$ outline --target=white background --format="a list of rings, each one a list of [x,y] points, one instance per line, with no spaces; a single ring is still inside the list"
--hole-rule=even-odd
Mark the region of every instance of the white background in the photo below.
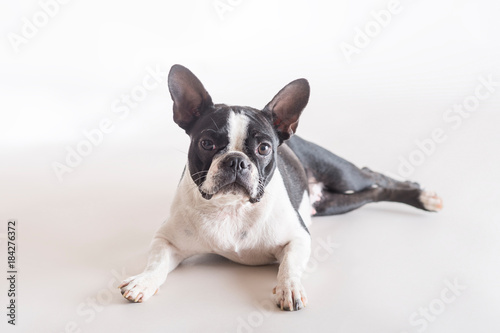
[[[184,1],[73,1],[60,5],[57,13],[16,51],[10,40],[13,34],[22,35],[23,26],[42,10],[38,1],[3,1],[0,8],[0,175],[1,267],[6,267],[6,226],[8,218],[18,219],[18,325],[14,328],[6,324],[7,280],[0,278],[2,331],[33,332],[352,332],[498,332],[500,328],[500,234],[498,204],[499,197],[500,85],[459,123],[442,118],[455,106],[472,100],[482,77],[500,81],[499,3],[492,0],[401,0],[399,12],[348,61],[340,49],[342,43],[353,44],[357,31],[375,19],[369,14],[386,8],[389,1],[233,0],[231,10],[219,15],[212,0]],[[394,175],[407,176],[435,190],[444,198],[445,209],[436,215],[389,202],[371,205],[346,215],[315,219],[311,228],[314,251],[323,255],[312,257],[311,271],[304,283],[311,304],[298,313],[283,313],[272,307],[266,311],[275,282],[277,266],[245,267],[214,256],[193,258],[172,273],[158,295],[144,304],[129,304],[115,288],[121,278],[140,272],[145,264],[147,248],[154,231],[168,215],[170,203],[185,162],[189,138],[172,121],[171,100],[165,83],[153,90],[124,118],[113,112],[113,104],[141,84],[149,66],[167,72],[175,62],[189,67],[201,80],[216,102],[263,107],[284,84],[302,76],[310,81],[312,93],[298,130],[301,136],[318,143],[358,165]],[[53,163],[66,164],[67,153],[86,140],[84,132],[98,128],[101,119],[109,119],[114,127],[76,167],[58,179]],[[415,144],[429,139],[435,129],[442,129],[446,138],[424,155]],[[440,300],[450,280],[466,287],[448,304]],[[402,161],[412,157],[418,161],[411,172],[401,175]],[[418,309],[434,306],[432,320],[423,321]],[[337,246],[325,259],[321,244],[328,239]]]

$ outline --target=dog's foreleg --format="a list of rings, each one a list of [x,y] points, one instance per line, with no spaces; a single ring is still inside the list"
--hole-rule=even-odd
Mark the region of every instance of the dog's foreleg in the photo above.
[[[130,301],[137,302],[143,302],[155,294],[166,279],[168,273],[174,269],[183,259],[178,250],[168,240],[158,235],[152,241],[146,268],[142,273],[128,278],[121,283],[119,287],[123,296]]]
[[[310,247],[310,238],[292,240],[283,247],[282,251],[276,256],[280,263],[277,279],[279,281],[273,291],[275,295],[275,301],[278,307],[284,310],[290,311],[299,310],[306,306],[307,302],[307,297],[301,283],[301,277],[309,258],[311,250]]]

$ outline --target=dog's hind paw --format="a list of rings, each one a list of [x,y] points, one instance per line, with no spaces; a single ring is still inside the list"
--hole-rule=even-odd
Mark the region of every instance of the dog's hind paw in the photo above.
[[[433,191],[423,190],[420,195],[419,198],[420,201],[423,205],[425,210],[436,212],[442,210],[443,206],[443,200]]]
[[[154,278],[147,273],[143,273],[138,275],[130,277],[122,282],[119,286],[121,293],[123,297],[132,302],[141,303],[157,293],[159,288],[158,284],[154,282]]]

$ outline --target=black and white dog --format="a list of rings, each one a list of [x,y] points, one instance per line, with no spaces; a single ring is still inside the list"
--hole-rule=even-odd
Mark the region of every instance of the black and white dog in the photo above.
[[[277,284],[273,291],[276,304],[283,310],[299,310],[307,304],[307,298],[301,283],[301,275],[310,256],[311,238],[308,229],[312,216],[341,214],[353,210],[371,202],[390,201],[403,203],[428,211],[439,211],[443,203],[435,193],[421,189],[417,183],[397,181],[367,168],[359,169],[349,162],[314,144],[293,135],[297,128],[300,114],[307,104],[310,90],[306,79],[298,79],[288,84],[261,110],[248,107],[215,104],[197,77],[185,67],[175,64],[170,70],[168,83],[173,103],[174,120],[191,138],[187,164],[171,207],[170,218],[157,230],[152,242],[147,266],[141,274],[128,278],[119,286],[124,297],[130,301],[143,302],[155,294],[170,272],[185,259],[196,254],[215,253],[242,264],[259,265],[279,262]]]

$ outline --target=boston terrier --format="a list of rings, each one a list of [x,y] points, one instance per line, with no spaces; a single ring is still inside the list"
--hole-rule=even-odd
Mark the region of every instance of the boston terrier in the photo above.
[[[214,253],[245,265],[279,264],[276,286],[273,291],[275,302],[280,309],[290,311],[299,310],[306,306],[307,298],[300,277],[311,254],[311,237],[308,229],[312,216],[334,215],[349,212],[371,202],[389,201],[404,203],[423,210],[434,212],[442,209],[442,201],[434,192],[423,190],[417,183],[397,181],[367,168],[361,169],[321,147],[294,135],[298,126],[299,118],[309,99],[310,89],[307,79],[299,79],[287,84],[261,111],[252,107],[215,104],[198,78],[188,69],[180,65],[173,65],[168,76],[168,84],[173,103],[173,119],[189,136],[191,141],[186,165],[171,206],[170,217],[159,227],[152,240],[147,266],[144,271],[123,281],[119,287],[123,296],[132,302],[142,302],[154,295],[165,281],[168,274],[185,259],[197,254]]]

